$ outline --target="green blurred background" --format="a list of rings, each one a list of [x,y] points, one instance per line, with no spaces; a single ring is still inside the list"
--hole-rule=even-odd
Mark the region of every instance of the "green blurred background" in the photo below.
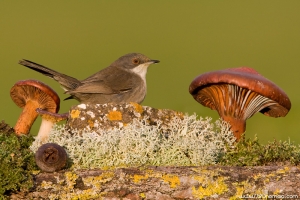
[[[218,117],[216,112],[202,106],[196,102],[188,92],[189,84],[197,75],[209,71],[233,67],[246,66],[252,67],[266,77],[274,82],[288,94],[292,102],[292,108],[289,114],[284,118],[270,118],[258,113],[247,121],[246,137],[253,137],[256,133],[260,140],[264,143],[275,138],[279,140],[289,140],[300,143],[299,127],[300,95],[298,88],[300,84],[299,74],[300,54],[300,0],[280,1],[276,0],[256,1],[149,1],[43,1],[33,0],[31,1],[0,1],[0,18],[1,98],[0,110],[1,118],[13,126],[22,111],[10,99],[9,91],[15,82],[24,79],[37,79],[44,82],[54,88],[63,100],[66,96],[58,83],[36,72],[17,64],[20,59],[25,58],[44,65],[79,79],[83,79],[105,67],[124,54],[132,52],[140,52],[153,59],[157,59],[162,62],[150,67],[147,75],[148,93],[143,105],[159,108],[166,108],[191,113],[196,113],[201,116],[211,116],[215,121]],[[61,112],[67,112],[71,106],[78,103],[74,100],[61,102]],[[37,133],[40,122],[39,118],[32,129],[33,134]]]

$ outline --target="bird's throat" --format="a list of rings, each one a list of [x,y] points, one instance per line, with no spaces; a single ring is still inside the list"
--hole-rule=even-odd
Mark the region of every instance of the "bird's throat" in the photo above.
[[[146,75],[148,67],[150,64],[148,63],[144,63],[142,64],[141,64],[136,67],[132,69],[131,70],[131,71],[140,76],[145,83],[146,83]]]

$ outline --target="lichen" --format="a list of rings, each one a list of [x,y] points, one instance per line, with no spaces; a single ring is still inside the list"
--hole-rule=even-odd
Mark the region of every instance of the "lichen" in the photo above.
[[[224,151],[226,145],[233,146],[235,139],[231,132],[227,123],[220,121],[216,121],[213,125],[210,118],[202,119],[204,118],[197,119],[197,115],[185,116],[182,119],[178,117],[173,117],[169,122],[168,129],[163,130],[159,123],[156,125],[150,125],[145,121],[148,119],[137,119],[125,126],[108,130],[99,129],[97,132],[88,130],[77,132],[77,130],[71,130],[72,134],[63,126],[57,126],[51,131],[48,142],[54,142],[64,147],[72,161],[72,167],[76,169],[99,168],[115,166],[124,166],[129,167],[145,165],[168,166],[195,166],[215,163],[220,154]],[[42,143],[37,139],[30,148],[35,152]]]
[[[92,128],[94,127],[94,121],[90,120],[88,120],[89,127]]]
[[[143,175],[139,174],[134,174],[131,178],[133,182],[133,183],[137,184],[141,184],[149,179],[154,178],[158,179],[167,184],[171,187],[169,188],[175,188],[178,186],[180,186],[180,181],[179,177],[175,174],[171,174],[161,173],[159,172],[153,173],[153,170],[144,170],[145,173]]]
[[[228,191],[228,188],[226,182],[225,184],[226,177],[220,176],[219,171],[220,170],[202,170],[198,173],[202,175],[195,176],[191,177],[195,180],[199,182],[199,186],[197,189],[194,185],[192,188],[192,192],[193,196],[199,198],[197,199],[202,199],[208,197],[213,197],[211,196],[218,197],[218,195],[219,195],[223,194]]]
[[[248,180],[244,181],[235,183],[232,184],[236,186],[236,191],[235,195],[230,198],[230,200],[233,200],[242,199],[242,196],[248,192],[253,188],[253,185],[250,184]],[[257,194],[259,193],[255,193],[253,194]]]
[[[146,180],[150,177],[149,176],[148,174],[144,175],[134,174],[133,177],[133,181],[134,183],[138,183],[142,180]]]
[[[283,174],[289,171],[289,167],[286,166],[282,169],[277,170],[277,173],[282,174]]]
[[[65,178],[61,180],[57,177],[56,178],[57,182],[55,183],[43,181],[39,187],[39,190],[46,190],[51,191],[49,194],[49,199],[70,199],[74,200],[87,199],[94,199],[102,197],[105,193],[104,192],[100,192],[101,184],[106,182],[112,179],[114,173],[110,172],[104,173],[102,175],[93,177],[87,177],[82,179],[84,184],[89,187],[87,189],[81,190],[77,188],[75,188],[76,182],[77,181],[79,176],[74,172],[73,171],[69,171],[64,173]]]
[[[144,110],[142,106],[141,105],[134,102],[129,103],[134,106],[136,111],[139,113],[142,113]]]
[[[69,171],[70,172],[66,172],[65,174],[67,187],[67,190],[71,190],[75,187],[73,186],[76,185],[76,180],[78,177],[79,176],[75,173],[73,173]]]
[[[170,187],[173,188],[174,188],[180,185],[180,181],[179,177],[175,175],[165,174],[161,176],[163,177],[162,178],[164,181],[165,182],[169,183]]]
[[[273,183],[284,177],[286,173],[289,173],[290,168],[286,166],[279,169],[270,173],[262,173],[254,174],[253,176],[249,176],[246,180],[234,182],[232,184],[235,188],[235,194],[229,199],[232,200],[248,198],[255,198],[266,199],[273,198],[270,196],[280,194],[280,189],[276,188],[276,184],[274,189],[270,189],[269,183]],[[256,184],[258,182],[263,184],[261,185],[253,184],[253,179]]]
[[[77,118],[78,118],[80,114],[80,111],[78,110],[72,110],[70,114],[71,118],[74,118],[72,119]]]
[[[122,113],[119,111],[110,111],[107,116],[109,120],[114,121],[118,120],[122,120]]]
[[[146,199],[146,194],[144,193],[140,193],[140,197],[144,199],[145,197]]]

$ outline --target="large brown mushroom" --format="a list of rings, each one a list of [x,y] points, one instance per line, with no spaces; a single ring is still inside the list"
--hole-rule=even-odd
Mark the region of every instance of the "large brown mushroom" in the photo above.
[[[33,123],[36,119],[38,115],[35,109],[39,108],[54,113],[58,112],[60,103],[60,99],[56,92],[48,86],[41,82],[36,80],[22,80],[24,81],[19,81],[12,87],[10,91],[10,95],[15,104],[23,109],[23,110],[14,128],[17,135],[28,134]]]
[[[195,78],[190,85],[189,90],[190,94],[194,97],[194,99],[203,105],[217,111],[222,119],[230,123],[231,129],[237,140],[241,140],[241,135],[245,132],[246,126],[246,120],[252,116],[257,112],[261,112],[265,115],[272,117],[284,117],[289,111],[291,107],[291,103],[286,93],[272,82],[265,78],[252,68],[244,67],[234,68],[216,71],[205,73]]]

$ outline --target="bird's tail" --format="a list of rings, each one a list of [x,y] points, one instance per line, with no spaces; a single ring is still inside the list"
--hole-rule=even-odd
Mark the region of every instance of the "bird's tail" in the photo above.
[[[20,64],[31,69],[41,73],[59,82],[66,91],[74,89],[80,85],[81,83],[80,81],[75,78],[71,77],[67,75],[63,74],[51,69],[39,64],[33,62],[28,60],[22,59],[24,60],[20,60],[19,63]]]

